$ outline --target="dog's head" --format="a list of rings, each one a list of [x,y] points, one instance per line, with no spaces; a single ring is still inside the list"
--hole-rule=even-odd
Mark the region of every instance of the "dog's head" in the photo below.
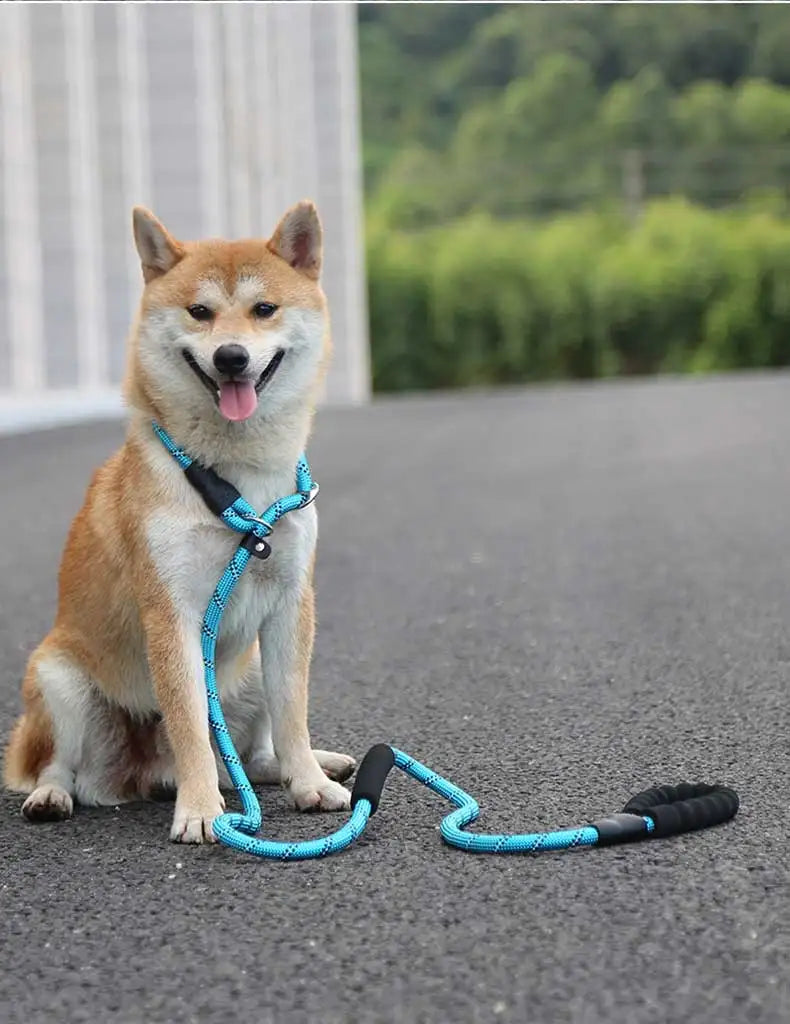
[[[137,206],[133,214],[134,236],[145,283],[133,345],[128,391],[133,399],[142,394],[147,405],[162,411],[178,409],[195,416],[242,424],[298,401],[312,401],[329,351],[327,304],[319,282],[322,256],[322,230],[315,206],[306,200],[288,210],[269,240],[179,242],[150,212]]]

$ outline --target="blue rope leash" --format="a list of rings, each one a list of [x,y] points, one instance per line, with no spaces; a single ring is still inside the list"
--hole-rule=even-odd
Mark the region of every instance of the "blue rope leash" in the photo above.
[[[191,459],[156,422],[153,429],[207,503],[229,527],[245,536],[216,586],[200,628],[210,729],[242,806],[242,812],[227,812],[217,816],[212,825],[216,838],[225,845],[259,857],[286,861],[319,858],[346,849],[362,834],[370,817],[375,813],[389,771],[395,766],[457,807],[441,820],[440,835],[447,844],[469,852],[502,854],[548,851],[603,845],[682,833],[728,821],[738,812],[738,794],[724,786],[682,784],[654,788],[631,798],[623,811],[588,825],[555,831],[520,834],[482,834],[463,831],[479,817],[479,806],[472,796],[415,759],[386,743],[370,748],[359,768],[351,799],[352,815],[339,829],[323,837],[295,843],[262,839],[258,835],[262,822],[261,807],[234,746],[222,711],[215,674],[216,645],[223,612],[251,557],[267,558],[271,550],[265,540],[278,520],[291,511],[307,506],[319,492],[303,454],[296,464],[296,492],[276,501],[258,516],[234,487]]]

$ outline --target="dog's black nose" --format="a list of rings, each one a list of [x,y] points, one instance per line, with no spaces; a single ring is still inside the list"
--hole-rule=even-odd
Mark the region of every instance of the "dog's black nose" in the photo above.
[[[244,347],[238,344],[228,344],[219,346],[215,351],[213,357],[214,366],[221,373],[231,375],[243,372],[249,364],[249,353]]]

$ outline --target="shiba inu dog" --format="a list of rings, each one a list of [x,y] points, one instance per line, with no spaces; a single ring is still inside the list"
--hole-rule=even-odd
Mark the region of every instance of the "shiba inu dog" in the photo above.
[[[215,470],[259,510],[294,490],[296,462],[306,443],[331,344],[327,306],[320,284],[322,232],[315,205],[303,201],[285,213],[270,240],[179,242],[147,209],[135,208],[132,222],[144,280],[141,303],[130,337],[125,393],[130,415],[125,443],[95,474],[69,534],[59,573],[59,599],[55,626],[31,656],[22,688],[24,709],[13,730],[5,756],[5,784],[28,795],[21,812],[32,821],[69,818],[75,803],[102,805],[145,798],[164,788],[177,790],[171,839],[190,844],[213,840],[211,822],[225,807],[219,788],[229,782],[209,739],[200,637],[201,620],[217,582],[241,538],[211,512],[152,430],[154,420],[196,461]],[[253,561],[227,607],[217,645],[216,676],[231,734],[252,782],[285,784],[299,810],[341,810],[349,807],[349,791],[339,783],[351,775],[356,763],[347,755],[311,749],[307,724],[308,677],[314,636],[313,562],[318,530],[314,505],[287,514],[274,528],[271,558]]]

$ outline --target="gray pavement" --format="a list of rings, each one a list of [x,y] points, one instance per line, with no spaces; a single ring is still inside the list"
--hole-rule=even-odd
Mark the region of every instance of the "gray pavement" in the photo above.
[[[167,839],[171,805],[148,804],[80,811],[70,823],[32,826],[21,820],[17,796],[0,795],[0,1021],[123,1022],[510,1022],[596,1024],[786,1022],[790,1019],[790,857],[787,840],[790,644],[790,376],[779,375],[569,387],[384,401],[364,410],[322,412],[309,453],[320,484],[319,624],[310,721],[315,743],[361,754],[375,741],[392,741],[471,791],[484,809],[480,827],[507,830],[571,825],[620,808],[630,794],[658,781],[725,780],[741,793],[742,810],[732,825],[675,840],[535,857],[477,857],[442,847],[437,828],[447,805],[396,772],[367,834],[351,851],[323,862],[265,863],[222,848],[176,848]],[[0,440],[0,730],[5,734],[19,706],[18,685],[26,656],[52,621],[58,553],[91,471],[121,437],[117,425],[92,425]],[[302,838],[338,824],[336,816],[300,817],[277,790],[265,789],[265,827],[272,836]]]

